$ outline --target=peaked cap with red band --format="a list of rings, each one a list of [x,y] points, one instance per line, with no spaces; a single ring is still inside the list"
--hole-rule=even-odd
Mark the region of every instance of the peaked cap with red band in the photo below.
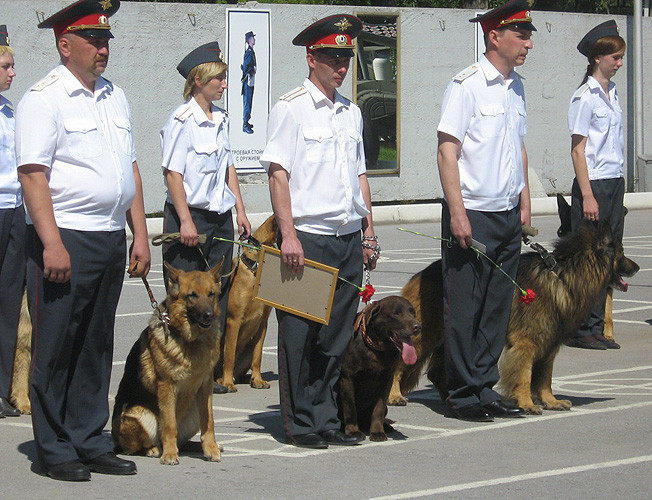
[[[120,0],[79,0],[61,10],[39,24],[37,28],[53,28],[56,38],[68,33],[76,33],[99,38],[113,38],[110,28],[108,18],[116,12],[120,6]]]
[[[305,29],[294,38],[292,43],[297,46],[305,46],[308,52],[319,51],[324,54],[336,57],[351,57],[354,55],[353,48],[354,46],[352,40],[359,34],[362,29],[362,23],[360,19],[354,16],[346,14],[340,14],[327,17],[317,21]]]
[[[480,22],[484,35],[492,30],[496,30],[511,27],[533,31],[537,31],[531,22],[530,9],[534,5],[534,0],[511,0],[506,3],[497,7],[490,11],[469,20],[471,22]]]

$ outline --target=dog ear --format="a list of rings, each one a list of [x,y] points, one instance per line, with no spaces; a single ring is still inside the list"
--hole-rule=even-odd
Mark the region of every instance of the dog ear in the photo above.
[[[224,255],[219,263],[209,271],[213,277],[216,283],[220,283],[221,281],[221,270],[225,259]]]
[[[612,245],[614,240],[613,233],[610,225],[607,220],[603,220],[599,222],[598,230],[599,238],[599,245],[602,247],[608,247]]]
[[[558,213],[560,221],[560,226],[557,231],[557,235],[560,237],[570,232],[571,230],[571,208],[570,206],[562,194],[558,193],[556,194],[557,199]]]
[[[179,287],[178,280],[179,282],[179,277],[182,271],[177,269],[173,267],[167,262],[163,260],[163,263],[168,272],[168,285],[169,291],[171,296],[177,296]]]

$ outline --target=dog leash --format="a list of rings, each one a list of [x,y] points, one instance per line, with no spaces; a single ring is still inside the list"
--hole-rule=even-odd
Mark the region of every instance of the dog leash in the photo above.
[[[533,227],[524,225],[522,229],[523,237],[523,242],[533,250],[538,253],[546,266],[558,279],[559,277],[556,272],[557,262],[552,253],[547,250],[539,243],[530,241],[529,236],[533,237],[538,235],[538,229]]]
[[[165,243],[179,243],[181,236],[179,232],[174,233],[163,233],[152,238],[152,246],[159,246]],[[200,245],[206,243],[207,239],[207,234],[198,234],[198,245],[195,246],[201,255],[206,265],[207,270],[211,268],[202,250]]]
[[[156,313],[163,326],[166,342],[168,338],[169,332],[169,316],[167,312],[163,311],[156,300],[149,284],[145,276],[140,276],[142,280],[150,299],[151,305],[153,309]],[[128,267],[128,273],[130,278],[138,277],[137,270],[138,265],[140,261],[136,261]]]

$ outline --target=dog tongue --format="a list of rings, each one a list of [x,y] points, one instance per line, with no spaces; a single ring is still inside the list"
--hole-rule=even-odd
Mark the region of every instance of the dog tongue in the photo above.
[[[619,280],[622,287],[623,287],[622,291],[625,292],[629,291],[628,290],[628,284],[629,283],[625,282],[622,278]]]
[[[403,342],[402,345],[402,356],[403,362],[407,365],[414,365],[417,361],[417,356],[416,351],[413,345]]]

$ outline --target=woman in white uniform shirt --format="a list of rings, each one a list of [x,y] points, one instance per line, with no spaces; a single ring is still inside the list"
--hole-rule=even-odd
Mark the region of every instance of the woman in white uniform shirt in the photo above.
[[[215,240],[214,236],[233,240],[234,232],[231,209],[236,206],[238,231],[243,238],[250,234],[251,228],[246,215],[230,150],[228,134],[228,117],[226,112],[214,105],[213,101],[220,99],[226,87],[226,74],[227,66],[221,59],[221,54],[217,42],[212,42],[196,48],[182,60],[177,69],[186,79],[184,94],[185,103],[172,113],[161,132],[161,141],[163,154],[162,167],[168,191],[164,214],[164,231],[168,233],[180,232],[180,243],[164,244],[163,249],[163,259],[174,267],[185,271],[206,270],[206,259],[210,267],[216,266],[224,255],[223,274],[228,274],[231,268],[232,243]],[[223,279],[220,303],[223,327],[226,310],[228,290],[228,279]],[[205,244],[198,243],[198,234],[206,234],[207,240]],[[165,282],[167,289],[167,274],[164,268]]]
[[[618,35],[618,27],[613,19],[600,24],[588,32],[577,46],[578,50],[588,58],[589,64],[583,81],[571,99],[568,117],[572,143],[571,155],[576,176],[572,188],[572,207],[571,226],[575,233],[583,217],[592,221],[608,221],[616,238],[622,239],[624,220],[624,154],[624,140],[622,114],[615,85],[611,80],[622,65],[627,43]],[[608,348],[617,349],[619,345],[603,336],[604,311],[607,289],[573,339],[568,342],[568,346],[603,350]]]

